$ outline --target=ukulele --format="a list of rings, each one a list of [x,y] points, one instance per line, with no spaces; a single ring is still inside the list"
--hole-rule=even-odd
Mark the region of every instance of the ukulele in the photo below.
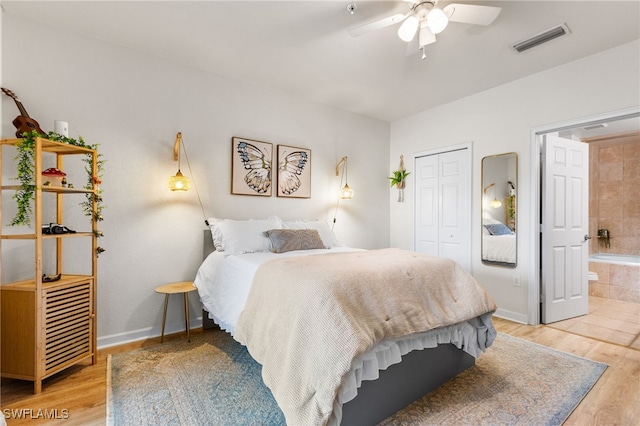
[[[40,127],[38,122],[34,119],[30,118],[26,110],[14,92],[5,88],[1,88],[2,92],[12,98],[15,102],[21,114],[13,120],[13,124],[17,129],[16,136],[20,138],[24,132],[30,132],[34,130],[43,135],[47,134]]]

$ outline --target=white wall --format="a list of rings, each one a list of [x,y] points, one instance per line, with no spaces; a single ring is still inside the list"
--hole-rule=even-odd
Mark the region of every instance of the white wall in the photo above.
[[[531,210],[535,205],[530,195],[531,181],[531,130],[536,127],[590,116],[640,105],[640,41],[637,40],[583,59],[563,65],[391,123],[391,146],[389,167],[393,170],[400,154],[404,154],[408,170],[412,171],[412,154],[430,149],[473,141],[473,217],[472,238],[473,274],[481,282],[498,304],[500,315],[527,322],[527,297],[530,256],[533,245],[530,232]],[[515,270],[483,265],[480,260],[481,210],[480,164],[483,156],[515,151],[519,157],[518,171],[518,266]],[[390,200],[391,212],[390,223],[392,247],[412,248],[413,180],[408,178],[405,204]],[[520,278],[521,287],[513,287],[512,282],[513,275]]]
[[[334,169],[341,156],[349,155],[349,184],[355,191],[355,198],[341,203],[335,230],[342,243],[369,249],[389,246],[389,191],[388,186],[389,124],[303,100],[277,91],[210,74],[106,43],[3,13],[2,30],[2,84],[18,94],[30,115],[46,130],[52,130],[54,119],[69,121],[70,136],[83,136],[87,143],[98,143],[105,160],[104,188],[105,220],[100,224],[105,236],[99,243],[108,250],[99,257],[98,324],[99,346],[159,333],[163,297],[152,290],[163,283],[192,279],[201,260],[204,222],[195,191],[174,194],[167,189],[167,179],[178,170],[172,156],[176,132],[181,131],[207,216],[236,218],[263,217],[275,214],[285,218],[333,218],[339,181]],[[311,199],[288,199],[230,195],[231,137],[240,136],[269,142],[311,148],[312,194]],[[18,112],[10,98],[3,96],[2,138],[13,138],[15,130],[10,123]],[[169,330],[180,328],[181,310],[178,297],[170,305]],[[3,244],[3,273],[17,267],[7,259],[20,249]],[[192,294],[192,318],[199,315],[199,305]],[[182,172],[191,175],[183,159]]]

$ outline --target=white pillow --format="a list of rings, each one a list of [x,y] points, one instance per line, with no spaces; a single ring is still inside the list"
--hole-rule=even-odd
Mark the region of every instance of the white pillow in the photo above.
[[[273,216],[267,219],[259,220],[250,219],[248,220],[235,220],[227,219],[217,222],[217,227],[222,236],[222,245],[226,255],[259,252],[267,252],[271,251],[272,247],[271,243],[265,232],[271,229],[282,229],[282,222],[278,217]]]
[[[295,221],[283,221],[282,224],[284,229],[313,229],[317,230],[326,248],[329,248],[341,246],[336,236],[329,226],[325,221],[317,220],[297,220]]]
[[[208,218],[207,220],[212,236],[213,243],[216,251],[224,251],[223,240],[222,232],[220,230],[217,224],[223,221],[223,219],[213,218]]]

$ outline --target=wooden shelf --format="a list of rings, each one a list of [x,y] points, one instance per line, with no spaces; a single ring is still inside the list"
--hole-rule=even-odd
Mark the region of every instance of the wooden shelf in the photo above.
[[[42,289],[49,289],[68,285],[79,282],[83,282],[93,278],[91,275],[81,275],[63,274],[59,280],[51,282],[42,282]],[[0,291],[35,291],[37,283],[35,279],[28,279],[5,284],[0,287]]]
[[[54,234],[43,234],[42,237],[44,239],[53,239],[68,238],[85,237],[89,237],[93,236],[93,232],[74,232],[76,233]],[[0,237],[1,239],[14,240],[33,240],[37,238],[37,234],[2,234]]]
[[[92,194],[96,192],[95,190],[90,190],[82,188],[70,188],[51,186],[43,186],[39,189],[46,193],[69,194]],[[0,187],[3,190],[12,190],[16,191],[20,189],[20,185],[8,185]]]
[[[87,148],[55,141],[43,138],[38,138],[41,142],[42,151],[63,155],[86,154],[92,155],[95,151],[91,149]],[[23,139],[4,139],[0,140],[0,144],[14,146],[19,145]]]
[[[97,154],[96,150],[36,137],[34,149],[34,178],[33,231],[25,233],[5,234],[0,227],[0,239],[33,241],[35,259],[33,278],[0,285],[0,333],[2,337],[0,359],[2,377],[34,381],[34,393],[40,393],[43,379],[79,362],[91,359],[94,365],[97,361],[96,344],[97,326],[96,322],[97,254],[97,243],[98,229],[95,214],[97,203],[94,196],[92,203],[91,230],[64,234],[42,234],[44,194],[55,194],[46,204],[55,214],[55,223],[64,224],[63,194],[98,194],[97,183],[90,189],[43,185],[42,172],[44,155],[55,156],[56,168],[63,170],[63,158],[68,155],[89,155],[95,169],[97,165]],[[64,272],[63,249],[68,238],[88,238],[91,242],[91,275],[68,274]],[[43,282],[43,256],[53,252],[55,256],[55,274],[61,274],[59,281]],[[22,139],[0,139],[0,177],[4,148],[20,145]],[[19,191],[20,185],[0,185],[0,191]],[[1,260],[3,269],[14,264],[6,256]],[[45,240],[53,241],[53,244],[42,245]]]

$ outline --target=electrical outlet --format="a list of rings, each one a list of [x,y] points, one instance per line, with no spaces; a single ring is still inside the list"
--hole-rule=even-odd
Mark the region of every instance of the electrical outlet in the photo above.
[[[516,287],[520,287],[520,277],[518,276],[513,276],[512,283],[512,285]]]

